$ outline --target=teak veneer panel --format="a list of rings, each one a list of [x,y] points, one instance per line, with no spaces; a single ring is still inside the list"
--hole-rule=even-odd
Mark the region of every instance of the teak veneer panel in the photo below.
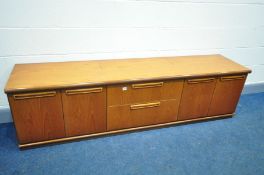
[[[89,91],[97,88],[89,88],[85,89],[71,89],[71,93],[67,93],[69,90],[62,90],[62,96],[63,108],[65,124],[66,136],[73,136],[82,135],[101,132],[105,132],[106,130],[106,89],[101,87],[102,91]]]
[[[8,96],[10,106],[19,141],[20,144],[29,143],[60,138],[65,137],[65,131],[64,124],[62,107],[61,98],[61,92],[56,92],[55,96],[49,96],[45,97],[45,95],[41,97],[42,96],[31,98],[27,97],[33,97],[26,94],[20,94],[22,97],[15,99],[13,95]]]
[[[137,81],[150,80],[171,79],[176,78],[193,77],[209,75],[217,75],[237,73],[249,73],[251,70],[232,61],[220,55],[206,55],[202,56],[193,56],[171,57],[154,58],[134,59],[120,59],[110,60],[88,61],[67,62],[53,63],[18,64],[14,68],[5,87],[5,92],[8,93],[23,91],[55,89],[59,89],[73,87],[83,87],[107,84],[131,82]]]

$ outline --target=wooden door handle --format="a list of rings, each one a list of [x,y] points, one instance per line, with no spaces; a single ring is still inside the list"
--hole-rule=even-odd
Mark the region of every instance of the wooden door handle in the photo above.
[[[56,95],[56,91],[51,91],[47,92],[37,92],[33,93],[17,94],[13,95],[13,98],[16,100],[21,100],[25,99],[38,98],[47,97],[51,97]]]
[[[66,95],[71,95],[82,94],[97,93],[102,92],[103,90],[103,88],[101,87],[97,87],[99,88],[91,88],[81,89],[67,90],[65,91]]]
[[[162,87],[163,86],[163,82],[156,82],[154,83],[150,83],[136,84],[132,84],[132,88],[136,89],[147,88],[158,87]]]
[[[246,76],[244,75],[239,75],[237,76],[231,76],[221,77],[220,80],[223,81],[228,81],[237,80],[241,80],[245,79]]]
[[[139,104],[131,105],[130,108],[131,110],[142,109],[146,108],[159,107],[160,106],[160,102],[149,102],[151,103],[147,103]]]
[[[191,84],[202,83],[206,83],[211,82],[215,80],[215,78],[202,78],[198,79],[193,79],[187,80],[187,83]]]

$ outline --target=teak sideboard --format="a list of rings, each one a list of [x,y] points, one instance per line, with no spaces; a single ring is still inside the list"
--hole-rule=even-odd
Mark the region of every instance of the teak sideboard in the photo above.
[[[223,117],[229,117],[233,115],[246,79],[247,75],[251,70],[220,55],[204,55],[200,56],[164,57],[153,58],[102,60],[47,63],[23,64],[15,65],[5,88],[9,102],[20,148],[25,147],[102,135],[187,122]]]

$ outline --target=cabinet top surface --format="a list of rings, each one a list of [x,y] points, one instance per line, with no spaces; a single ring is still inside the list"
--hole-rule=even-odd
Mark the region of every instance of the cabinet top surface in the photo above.
[[[97,85],[111,84],[125,82],[131,82],[149,80],[167,79],[188,77],[192,77],[240,73],[250,73],[251,70],[224,57],[220,55],[201,55],[199,56],[162,57],[151,58],[131,59],[97,60],[89,61],[58,62],[48,63],[16,64],[13,69],[5,88],[6,93],[38,90],[55,89],[70,87],[81,87]]]

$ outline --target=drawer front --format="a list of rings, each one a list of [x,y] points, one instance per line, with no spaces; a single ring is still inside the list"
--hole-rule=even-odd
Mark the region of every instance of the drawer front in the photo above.
[[[212,100],[208,115],[213,116],[215,115],[228,114],[234,113],[240,96],[246,79],[246,75],[235,75],[231,76],[226,76],[220,77],[217,81],[216,86]]]
[[[92,88],[72,89],[63,91],[62,94],[63,107],[65,123],[66,135],[69,136],[74,136],[102,132],[106,131],[106,89],[102,87],[94,87]]]
[[[116,85],[108,86],[107,88],[107,92],[108,96],[107,101],[108,106],[122,105],[129,104],[145,102],[157,100],[179,99],[177,98],[179,98],[182,91],[183,84],[182,80],[177,80],[172,81],[165,81],[147,82],[130,84]]]
[[[61,93],[54,91],[48,91],[46,92],[37,92],[16,94],[12,95],[8,95],[8,97],[18,137],[20,144],[36,142],[65,137],[64,123],[62,107],[61,98]]]
[[[145,103],[139,103],[130,105],[116,106],[108,107],[108,115],[107,128],[110,132],[110,130],[115,130],[143,126],[162,123],[170,122],[175,121],[177,120],[177,116],[179,103],[180,99],[175,99],[177,100],[158,101],[154,101]]]
[[[184,120],[196,118],[203,117],[207,116],[208,111],[214,90],[216,82],[216,78],[212,78],[211,77],[207,78],[191,79],[185,80],[185,81],[183,89],[182,98],[179,109],[179,113],[178,120]]]

